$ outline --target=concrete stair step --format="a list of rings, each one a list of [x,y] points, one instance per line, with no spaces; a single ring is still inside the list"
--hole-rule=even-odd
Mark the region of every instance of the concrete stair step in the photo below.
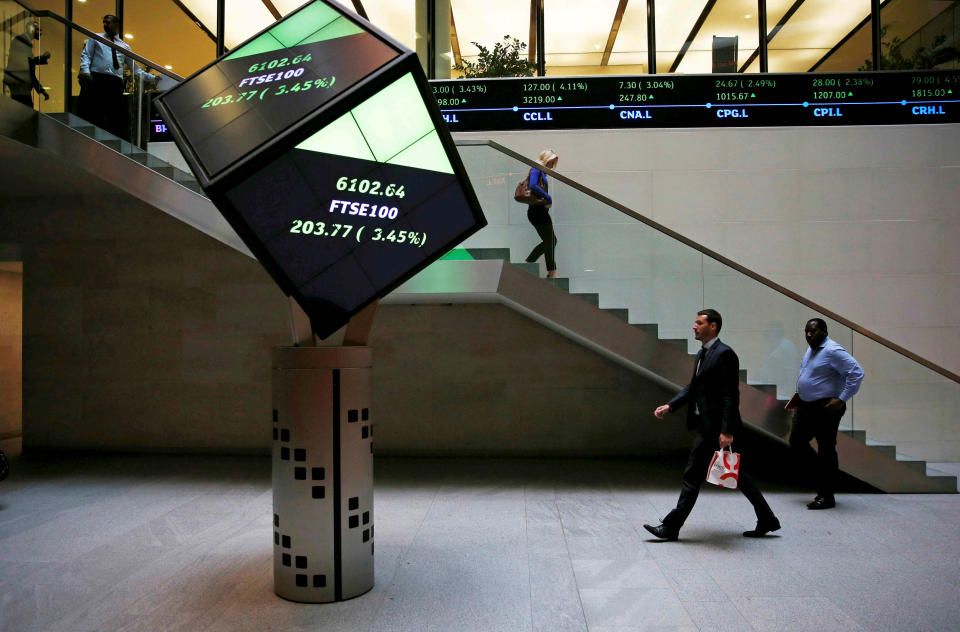
[[[571,293],[571,295],[576,297],[590,304],[595,307],[599,307],[599,294],[593,293]]]
[[[623,308],[602,308],[602,311],[609,313],[624,321],[624,322],[628,322],[628,310]]]
[[[862,443],[866,443],[866,432],[863,430],[859,430],[848,427],[841,427],[838,431]]]
[[[534,263],[527,263],[516,263],[510,264],[518,268],[535,276],[539,276],[539,269],[538,264]]]
[[[912,459],[908,457],[902,457],[897,454],[896,459],[899,463],[926,475],[927,469],[926,461]]]
[[[896,445],[879,442],[868,439],[864,443],[874,451],[895,458],[896,456]]]
[[[184,181],[180,182],[181,185],[201,195],[206,195],[199,184],[195,179],[194,181]]]
[[[768,384],[751,384],[752,387],[766,394],[775,395],[777,394],[777,386]]]
[[[91,125],[78,125],[76,126],[72,126],[75,130],[91,138],[96,139],[95,133],[97,128]]]
[[[510,261],[510,250],[507,248],[466,248],[467,252],[475,259],[480,260],[498,260]]]
[[[569,278],[549,278],[543,279],[552,285],[561,289],[569,292]],[[530,265],[536,265],[535,263]]]
[[[632,326],[652,335],[657,335],[659,328],[657,324],[643,323],[641,324],[633,324]]]
[[[153,171],[162,175],[172,180],[174,179],[176,168],[172,166],[168,165],[166,166],[154,166],[148,167]]]

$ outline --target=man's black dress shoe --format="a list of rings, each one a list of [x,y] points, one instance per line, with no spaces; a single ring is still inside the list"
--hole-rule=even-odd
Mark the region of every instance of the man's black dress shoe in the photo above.
[[[826,497],[822,496],[817,496],[813,501],[807,504],[807,508],[813,510],[817,510],[833,508],[835,507],[835,500],[833,496]]]
[[[755,529],[743,532],[743,537],[759,538],[765,536],[767,533],[779,530],[781,526],[778,519],[774,518],[767,520],[759,520]]]
[[[662,524],[655,526],[644,524],[643,527],[650,533],[656,537],[668,541],[677,541],[679,533],[678,531],[671,530]]]

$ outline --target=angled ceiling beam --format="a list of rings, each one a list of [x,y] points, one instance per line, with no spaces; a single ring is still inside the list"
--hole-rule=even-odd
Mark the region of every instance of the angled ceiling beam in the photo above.
[[[192,22],[206,34],[212,41],[216,42],[217,40],[216,34],[211,31],[179,0],[171,0],[187,17]]]
[[[275,20],[280,20],[283,16],[277,9],[271,0],[262,0],[262,2],[267,9],[271,14]]]
[[[361,0],[352,0],[356,13],[365,19],[369,20],[368,16],[362,4]]]
[[[608,65],[609,59],[613,49],[628,1],[629,0],[619,0],[619,4],[614,17],[611,28],[600,64],[601,67]]]
[[[793,4],[777,23],[774,28],[770,30],[767,36],[767,43],[769,43],[786,24],[801,6],[805,0],[796,0]],[[758,46],[751,54],[740,68],[738,72],[743,73],[753,62],[759,55],[760,50]]]
[[[537,37],[537,0],[531,0],[530,7],[530,11],[528,53],[528,61],[532,63],[536,63]]]
[[[838,51],[841,47],[861,29],[871,23],[873,10],[870,14],[859,23],[843,38],[820,59],[807,71],[813,72],[832,55]],[[892,0],[884,0],[879,7],[881,11]]]
[[[453,11],[451,2],[450,13],[450,31],[451,47],[453,56],[454,66],[459,68],[462,64],[462,60],[459,43]]]
[[[670,68],[669,73],[675,73],[685,55],[689,48],[708,17],[717,0],[707,0],[707,1],[700,15]]]

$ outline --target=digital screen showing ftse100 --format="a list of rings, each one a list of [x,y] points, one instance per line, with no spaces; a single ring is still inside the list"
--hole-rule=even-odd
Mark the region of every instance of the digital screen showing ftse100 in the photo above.
[[[178,125],[191,144],[198,160],[209,179],[347,88],[398,56],[400,52],[321,1],[306,6],[164,95],[163,99],[167,107],[178,114]]]
[[[328,335],[374,296],[378,296],[412,270],[419,269],[486,223],[473,197],[461,185],[412,74],[405,74],[281,155],[261,165],[256,172],[225,192],[225,197],[290,284],[289,290],[310,316],[317,334]]]
[[[666,75],[443,80],[430,82],[442,115],[452,132],[465,131],[669,127],[714,127],[960,123],[960,71],[894,71],[849,73]]]

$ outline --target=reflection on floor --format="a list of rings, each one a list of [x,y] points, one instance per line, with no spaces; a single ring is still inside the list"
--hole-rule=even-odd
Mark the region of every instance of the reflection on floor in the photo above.
[[[665,514],[676,500],[681,462],[642,465],[634,461],[378,459],[376,466],[376,587],[361,597],[339,604],[309,605],[287,602],[273,595],[270,460],[258,457],[154,456],[45,456],[16,459],[12,478],[0,484],[0,629],[5,632],[322,630],[327,631],[482,631],[787,630],[956,630],[960,624],[960,496],[843,494],[835,511],[806,511],[809,492],[767,483],[764,488],[784,527],[775,538],[743,539],[740,532],[754,525],[750,506],[740,493],[706,488],[678,543],[653,542],[640,526]]]

